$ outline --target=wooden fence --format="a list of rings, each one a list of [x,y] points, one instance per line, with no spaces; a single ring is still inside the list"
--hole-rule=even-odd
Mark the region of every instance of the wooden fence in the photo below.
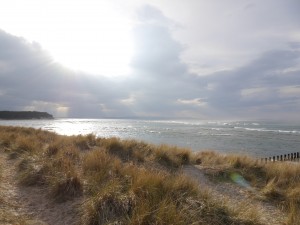
[[[264,158],[261,158],[261,161],[264,162],[268,162],[285,161],[295,161],[299,162],[300,157],[300,153],[298,152],[294,153],[292,153],[280,155]]]

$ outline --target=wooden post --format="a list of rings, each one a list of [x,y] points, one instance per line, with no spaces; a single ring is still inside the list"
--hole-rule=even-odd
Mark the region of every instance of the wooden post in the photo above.
[[[277,161],[275,160],[276,158],[274,155],[273,158],[273,162]]]
[[[283,155],[280,155],[280,161],[283,161]]]
[[[287,154],[287,159],[289,162],[290,158],[290,154]]]
[[[277,161],[279,161],[280,156],[277,156]]]
[[[286,154],[284,154],[284,161],[286,161]]]

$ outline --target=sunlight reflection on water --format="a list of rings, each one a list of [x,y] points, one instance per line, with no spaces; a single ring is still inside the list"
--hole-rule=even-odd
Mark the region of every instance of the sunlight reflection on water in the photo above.
[[[135,139],[145,141],[156,144],[164,143],[193,149],[195,151],[211,149],[227,153],[245,153],[257,156],[269,156],[299,151],[300,141],[300,126],[292,124],[279,124],[264,122],[216,121],[199,121],[191,120],[179,121],[155,120],[111,119],[57,119],[53,120],[0,120],[0,125],[7,125],[29,127],[39,128],[65,135],[83,135],[92,133],[99,137],[111,137],[115,136],[124,139]]]

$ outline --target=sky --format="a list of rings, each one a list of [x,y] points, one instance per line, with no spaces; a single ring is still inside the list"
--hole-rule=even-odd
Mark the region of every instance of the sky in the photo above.
[[[260,120],[264,119],[300,121],[300,0],[294,0],[172,0],[25,0],[0,0],[0,110],[27,110],[46,111],[57,117],[90,118],[188,118],[210,120]]]

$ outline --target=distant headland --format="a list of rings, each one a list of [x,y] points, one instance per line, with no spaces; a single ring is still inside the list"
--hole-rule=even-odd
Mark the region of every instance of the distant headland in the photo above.
[[[50,114],[46,112],[30,111],[0,111],[0,119],[10,120],[25,119],[54,119],[54,117]]]

